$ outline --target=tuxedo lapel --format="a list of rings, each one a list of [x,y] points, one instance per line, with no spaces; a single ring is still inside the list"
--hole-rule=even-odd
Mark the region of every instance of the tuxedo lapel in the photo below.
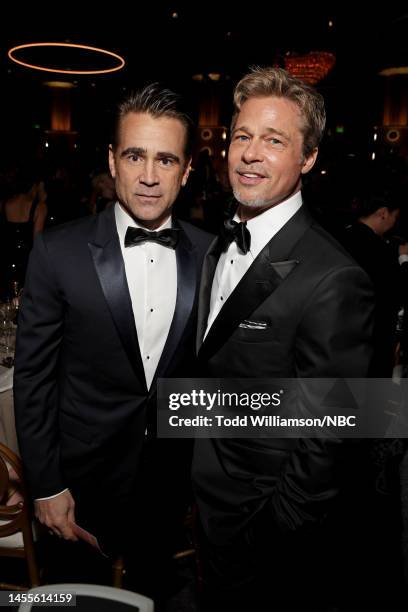
[[[88,244],[99,280],[116,328],[128,358],[138,378],[146,384],[143,365],[140,353],[139,346],[130,295],[127,282],[124,263],[117,233],[114,211],[114,206],[98,215],[94,237]]]
[[[180,230],[180,236],[176,250],[177,282],[177,294],[174,314],[165,345],[155,373],[150,392],[154,391],[155,384],[155,379],[165,376],[167,370],[181,340],[188,321],[192,312],[196,296],[197,278],[197,263],[195,249],[184,230],[175,221],[174,226]]]
[[[231,335],[241,322],[250,316],[253,311],[275,291],[301,261],[302,258],[290,259],[290,255],[298,241],[312,222],[310,215],[302,207],[271,240],[259,254],[227,300],[216,318],[199,350],[200,359],[207,358],[217,350]],[[215,263],[210,261],[210,267],[213,275],[208,277],[205,288],[203,283],[200,298],[202,304],[201,337],[203,337],[208,318],[212,281],[219,256],[218,254]]]
[[[220,239],[216,238],[211,244],[206,254],[203,264],[199,294],[198,316],[197,329],[197,352],[201,346],[206,328],[210,309],[211,293],[212,285],[219,257],[222,251],[222,244]]]

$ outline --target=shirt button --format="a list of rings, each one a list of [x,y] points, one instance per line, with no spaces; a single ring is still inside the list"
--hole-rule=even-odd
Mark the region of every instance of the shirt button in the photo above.
[[[150,358],[150,356],[147,356],[147,360],[151,359]]]
[[[154,309],[152,308],[151,307],[150,312],[153,312]]]
[[[221,295],[220,300],[223,301],[223,296],[222,297]]]
[[[155,261],[152,259],[149,261],[152,263]]]
[[[232,264],[235,262],[232,260],[229,262]]]

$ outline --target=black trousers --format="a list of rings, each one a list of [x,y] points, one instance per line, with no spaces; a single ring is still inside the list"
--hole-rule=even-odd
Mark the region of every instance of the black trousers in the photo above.
[[[139,465],[135,473],[134,485],[131,491],[120,492],[119,486],[114,493],[109,491],[102,473],[95,484],[84,488],[73,489],[76,506],[77,521],[83,527],[96,534],[103,550],[113,559],[119,554],[124,557],[126,570],[124,587],[153,598],[157,604],[179,587],[172,557],[183,541],[183,522],[191,497],[190,473],[191,455],[191,440],[158,440],[152,439],[145,443]],[[110,480],[107,474],[106,483]]]

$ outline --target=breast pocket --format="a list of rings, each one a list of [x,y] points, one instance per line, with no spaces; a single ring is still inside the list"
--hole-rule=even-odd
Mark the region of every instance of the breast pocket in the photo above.
[[[276,331],[272,327],[258,328],[251,327],[245,326],[239,326],[233,335],[231,339],[234,341],[250,343],[268,342],[272,342],[276,340]]]

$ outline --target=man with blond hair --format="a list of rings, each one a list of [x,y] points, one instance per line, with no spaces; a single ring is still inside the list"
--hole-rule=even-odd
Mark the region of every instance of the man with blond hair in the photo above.
[[[320,93],[278,68],[255,68],[236,85],[228,163],[230,180],[236,201],[236,214],[226,222],[224,234],[212,247],[204,263],[199,314],[199,355],[203,376],[222,378],[320,378],[365,377],[369,363],[373,292],[367,275],[311,217],[301,199],[302,177],[314,167],[325,124],[324,103]],[[196,441],[193,465],[193,476],[202,530],[204,573],[209,610],[229,610],[314,610],[324,609],[316,585],[323,554],[325,520],[342,490],[334,457],[342,445],[338,439],[255,438],[251,439],[201,439]]]

